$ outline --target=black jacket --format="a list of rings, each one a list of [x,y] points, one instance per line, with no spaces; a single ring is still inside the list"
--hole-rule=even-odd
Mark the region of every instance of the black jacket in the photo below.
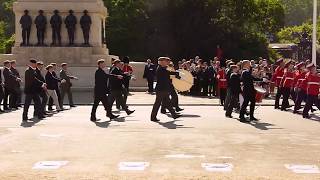
[[[123,80],[122,80],[115,78],[110,78],[109,83],[109,84],[111,91],[116,91],[121,90],[125,87],[123,85]],[[117,75],[121,75],[125,78],[126,76],[121,69],[117,68],[118,67],[113,67],[110,72],[110,74]]]
[[[53,74],[48,71],[45,76],[45,80],[47,85],[47,89],[52,90],[56,90],[58,87],[58,83],[62,81],[61,80],[53,75]]]
[[[6,68],[5,67],[3,71],[4,81],[4,86],[7,88],[14,88],[16,87],[17,79],[17,78],[10,69]]]
[[[20,74],[16,68],[11,67],[10,69],[14,75],[18,78],[22,77],[20,75]],[[17,80],[15,84],[16,86],[16,87],[20,88],[20,82],[18,81]]]
[[[148,79],[154,79],[157,67],[156,69],[156,65],[152,64],[148,65],[145,65],[144,74],[143,73],[143,78]]]
[[[229,86],[228,86],[230,90],[231,94],[236,95],[240,93],[241,93],[241,82],[240,75],[235,73],[232,73],[229,80]]]
[[[38,94],[41,90],[41,86],[43,85],[44,81],[40,81],[42,80],[38,79],[38,75],[37,70],[33,70],[30,66],[25,72],[25,87],[24,92],[27,94]]]
[[[101,96],[105,95],[109,93],[108,82],[108,81],[114,77],[106,73],[103,69],[99,68],[98,68],[95,73],[95,83],[94,92],[96,96]],[[119,78],[118,80],[120,81]]]
[[[243,83],[243,93],[246,95],[255,95],[256,92],[254,88],[254,81],[260,81],[260,79],[258,78],[253,77],[252,75],[252,71],[250,70],[244,70],[242,73],[241,79]]]
[[[156,78],[157,82],[156,87],[156,91],[170,91],[170,89],[172,85],[171,78],[170,80],[170,75],[176,75],[179,73],[173,72],[169,72],[167,69],[167,67],[164,67],[158,66],[156,73]]]

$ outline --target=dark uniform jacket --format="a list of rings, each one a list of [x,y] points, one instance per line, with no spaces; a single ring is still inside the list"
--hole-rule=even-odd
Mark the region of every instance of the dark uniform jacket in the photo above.
[[[245,69],[242,73],[241,79],[243,83],[243,93],[246,95],[255,95],[256,92],[254,88],[254,81],[258,81],[261,80],[252,76],[252,71],[250,70]]]
[[[156,71],[156,65],[152,64],[148,64],[150,65],[146,65],[144,71],[143,78],[148,79],[154,79]]]
[[[27,94],[37,94],[39,93],[44,82],[39,79],[38,80],[38,75],[37,70],[35,70],[30,67],[25,71],[25,87],[24,92]]]
[[[60,72],[60,79],[62,79],[66,80],[66,82],[61,84],[61,88],[63,89],[67,89],[71,87],[72,87],[71,79],[75,79],[74,78],[73,76],[69,76],[66,71],[62,69]]]
[[[123,89],[124,88],[123,84],[123,80],[122,80],[115,78],[110,78],[109,83],[109,84],[111,91],[116,91],[120,90],[119,91]],[[118,75],[122,75],[125,79],[126,75],[123,72],[122,70],[117,67],[113,67],[110,72],[110,74]]]
[[[5,87],[10,89],[14,89],[16,87],[17,79],[17,78],[10,69],[6,68],[5,67],[3,71],[4,81]]]
[[[228,87],[230,88],[230,92],[235,95],[241,93],[241,82],[240,75],[236,73],[232,73],[229,80],[229,84]]]
[[[18,78],[22,77],[20,75],[20,74],[16,68],[11,67],[10,69],[14,75]],[[19,88],[20,88],[20,84],[19,81],[14,81],[16,82],[15,84],[16,86],[14,87]]]
[[[61,80],[53,75],[53,74],[48,71],[46,74],[45,78],[47,86],[47,89],[52,90],[56,90],[58,87],[58,83],[62,81]]]
[[[157,82],[155,90],[159,92],[162,91],[170,91],[170,90],[172,87],[172,83],[170,77],[170,75],[178,75],[178,73],[174,72],[169,72],[167,69],[167,67],[164,67],[158,66],[156,73],[156,78]]]
[[[94,92],[96,96],[101,96],[105,95],[109,93],[108,82],[113,76],[110,75],[106,73],[103,69],[99,68],[98,68],[95,73],[95,83]],[[119,78],[118,81],[120,81]]]

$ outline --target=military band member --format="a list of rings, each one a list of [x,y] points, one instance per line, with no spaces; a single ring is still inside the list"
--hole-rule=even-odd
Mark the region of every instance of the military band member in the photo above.
[[[306,75],[307,89],[307,97],[306,104],[303,111],[303,118],[310,118],[309,113],[309,112],[312,108],[313,105],[316,105],[319,110],[320,108],[319,92],[320,84],[320,77],[318,73],[317,72],[316,66],[312,63],[306,66],[308,68],[310,72]]]
[[[59,88],[59,84],[56,82],[55,86],[55,90],[58,98],[59,104],[61,108],[62,110],[63,108],[63,102],[61,98],[61,92]],[[56,71],[57,69],[57,65],[58,64],[54,63],[49,64],[53,66],[53,70],[52,75],[56,78],[58,78]],[[53,110],[52,105],[53,107],[53,100],[50,96],[48,106],[48,110],[51,111]]]
[[[156,78],[157,82],[156,89],[156,99],[154,104],[153,107],[151,115],[151,121],[156,122],[160,121],[157,118],[157,114],[162,103],[169,111],[174,119],[181,117],[181,115],[177,115],[173,108],[171,102],[170,104],[169,94],[171,86],[170,75],[178,75],[178,73],[168,71],[167,68],[171,60],[167,57],[161,57],[157,60],[159,65],[156,72]]]
[[[74,105],[72,92],[71,90],[72,84],[71,80],[78,80],[78,78],[74,76],[69,75],[68,70],[68,64],[66,63],[62,63],[61,66],[62,69],[60,71],[60,79],[63,79],[67,82],[61,84],[60,86],[61,90],[61,107],[63,110],[63,105],[65,94],[67,94],[69,102],[69,106],[72,108],[73,107],[77,107]]]
[[[39,96],[40,90],[41,88],[46,89],[46,84],[42,81],[37,78],[37,61],[31,58],[29,66],[25,72],[25,86],[24,90],[25,94],[25,100],[23,114],[22,118],[23,122],[27,122],[28,120],[28,113],[29,107],[32,101],[34,102],[34,111],[35,111],[34,115],[35,115],[40,119],[42,119],[46,116],[44,116],[41,108],[41,104]]]
[[[21,105],[22,97],[21,86],[21,77],[19,72],[16,67],[16,60],[12,60],[11,62],[10,60],[11,67],[10,69],[15,76],[20,79],[20,80],[16,81],[15,82],[15,91],[17,96],[16,97],[16,107],[22,107]]]
[[[244,60],[243,63],[243,69],[242,73],[241,78],[243,85],[243,95],[244,101],[242,104],[240,111],[240,121],[243,122],[247,122],[244,115],[246,114],[246,109],[250,101],[250,121],[254,121],[258,120],[254,117],[254,113],[256,101],[255,96],[256,98],[256,91],[254,88],[254,81],[261,80],[252,76],[251,64],[250,61],[246,60]]]
[[[272,77],[271,81],[274,82],[276,87],[277,87],[277,91],[275,99],[275,109],[279,109],[280,99],[282,95],[282,88],[280,87],[280,83],[284,74],[284,67],[285,63],[283,59],[279,59],[276,63],[278,66],[275,71],[275,72]]]
[[[131,65],[129,65],[130,61],[130,58],[127,56],[125,56],[123,60],[123,65],[122,70],[125,75],[126,75],[123,80],[124,85],[125,89],[123,96],[124,96],[125,102],[125,103],[127,102],[127,98],[129,94],[129,89],[130,81],[132,77],[133,69]]]
[[[217,76],[218,84],[220,91],[220,102],[221,106],[224,106],[225,98],[226,98],[227,86],[227,79],[225,69],[226,68],[222,66],[219,70]]]
[[[229,93],[229,103],[225,106],[227,106],[226,111],[226,117],[231,118],[232,118],[232,110],[238,106],[239,99],[239,95],[241,92],[241,81],[239,73],[239,67],[236,65],[231,65],[230,68],[231,72],[232,72],[230,76],[228,89]]]
[[[123,81],[118,79],[112,78],[111,77],[109,83],[110,85],[111,95],[119,104],[122,108],[122,109],[126,111],[127,115],[129,115],[133,113],[134,111],[129,110],[127,105],[123,96],[124,88]],[[120,60],[116,60],[112,63],[114,63],[114,66],[111,71],[110,74],[117,75],[125,76],[127,75],[123,73],[121,69],[121,62]],[[112,102],[111,104],[113,104]]]
[[[284,68],[284,75],[280,83],[280,88],[282,88],[283,102],[282,100],[281,110],[283,111],[287,111],[288,106],[289,102],[289,98],[291,94],[291,91],[293,87],[294,83],[294,68],[292,63],[293,62],[289,60],[285,65]]]
[[[123,75],[113,75],[107,74],[104,70],[106,66],[105,61],[106,60],[100,59],[102,60],[98,60],[97,65],[98,63],[98,68],[95,73],[95,78],[94,97],[94,102],[91,113],[91,118],[89,119],[93,122],[97,121],[96,115],[96,111],[98,106],[101,101],[106,111],[107,115],[110,119],[114,119],[119,117],[120,116],[113,115],[111,110],[112,108],[107,96],[108,89],[107,85],[110,78],[115,78],[119,80],[123,79]]]
[[[293,113],[298,113],[298,110],[301,109],[301,103],[306,100],[306,94],[307,86],[305,77],[307,73],[307,69],[305,67],[305,63],[301,62],[296,66],[298,70],[297,71],[295,75],[295,87],[296,97],[294,109]]]
[[[4,75],[4,110],[17,109],[17,99],[16,84],[22,80],[14,74],[11,70],[11,66],[10,61],[9,62],[8,60],[4,62],[3,77]],[[9,106],[8,103],[8,99],[9,101]]]
[[[154,88],[153,86],[155,75],[156,69],[156,65],[154,65],[150,59],[148,59],[146,64],[144,70],[143,78],[147,80],[148,86],[148,93],[152,93],[154,92]]]

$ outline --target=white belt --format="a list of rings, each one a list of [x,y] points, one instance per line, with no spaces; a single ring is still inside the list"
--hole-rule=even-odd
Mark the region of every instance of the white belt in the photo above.
[[[320,83],[316,82],[309,82],[306,84],[311,85],[319,85]]]
[[[227,79],[220,79],[220,81],[227,81]]]
[[[286,77],[288,78],[284,78],[290,80],[294,80],[294,78]]]
[[[282,79],[284,77],[277,77],[278,79]]]
[[[298,81],[302,81],[306,79],[298,79]]]

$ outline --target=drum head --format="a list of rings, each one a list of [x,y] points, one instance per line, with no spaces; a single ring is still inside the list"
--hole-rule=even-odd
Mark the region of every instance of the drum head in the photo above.
[[[262,94],[266,94],[267,91],[265,91],[267,90],[259,86],[256,86],[254,87],[257,92],[258,93]]]
[[[185,70],[179,70],[179,75],[181,78],[182,79],[173,78],[172,81],[174,87],[179,91],[184,92],[190,90],[194,83],[194,79],[191,73]]]

